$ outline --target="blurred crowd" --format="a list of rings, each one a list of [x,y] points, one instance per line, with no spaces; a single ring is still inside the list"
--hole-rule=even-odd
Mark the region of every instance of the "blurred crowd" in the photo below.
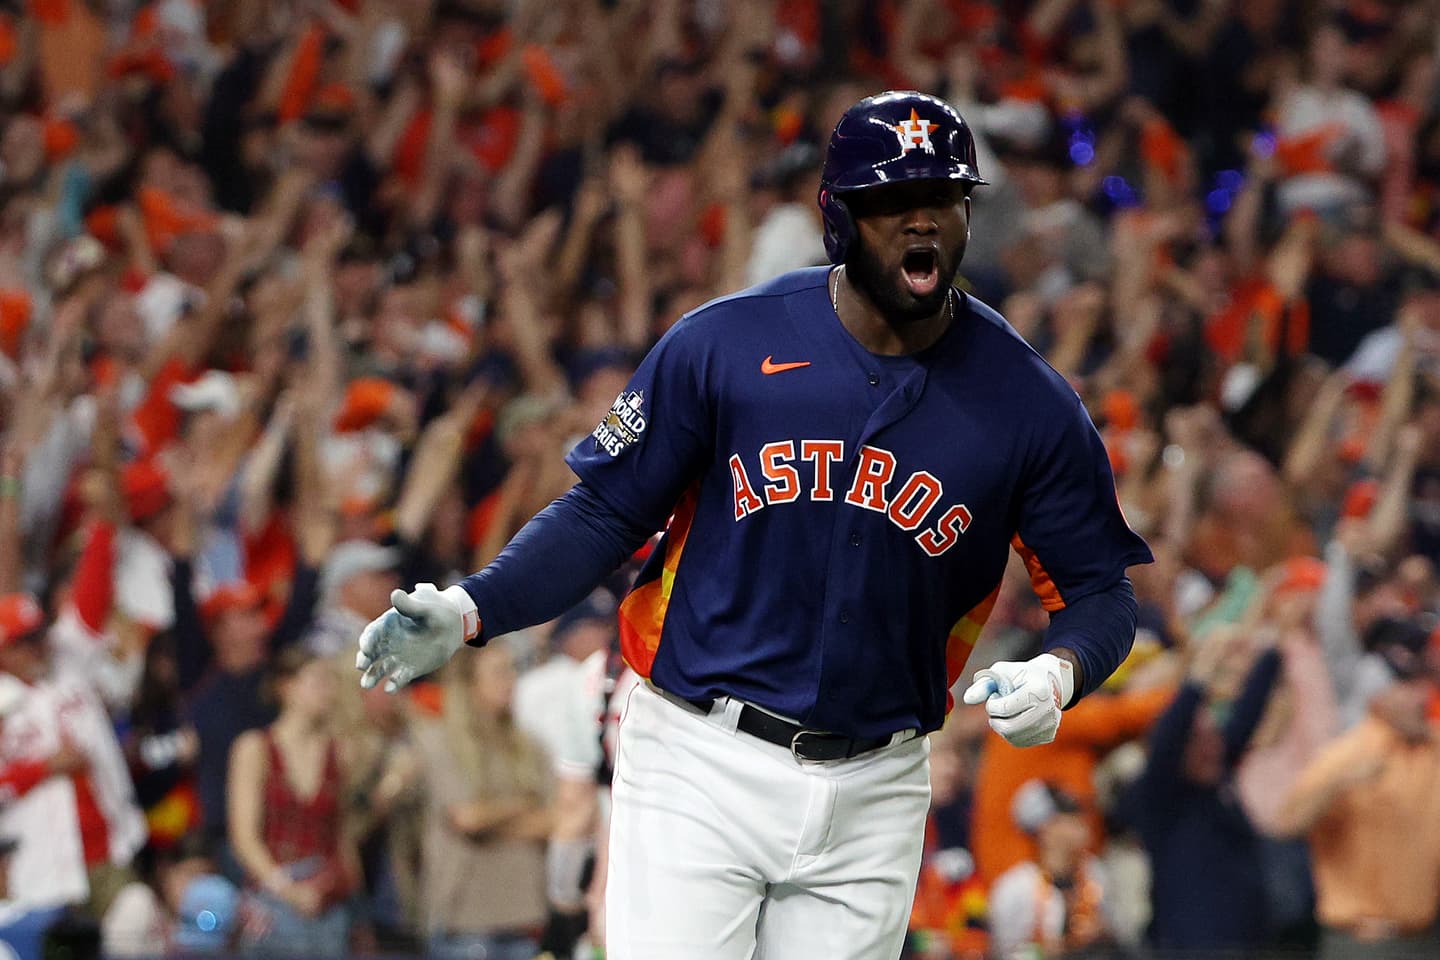
[[[1109,448],[1124,512],[1158,559],[1132,571],[1142,620],[1134,653],[1105,689],[1068,711],[1055,744],[1020,751],[987,734],[983,713],[960,707],[932,741],[933,808],[908,953],[919,959],[1239,955],[1286,948],[1334,957],[1435,957],[1440,881],[1440,146],[1440,2],[1397,0],[2,0],[0,21],[0,940],[27,959],[54,945],[116,957],[236,951],[321,957],[356,951],[498,958],[566,957],[601,938],[607,735],[628,680],[615,651],[615,608],[627,571],[556,622],[500,639],[398,698],[357,689],[353,641],[400,585],[452,583],[491,559],[525,521],[574,482],[562,454],[603,418],[640,356],[687,309],[790,269],[825,262],[815,195],[824,141],[845,106],[885,87],[942,95],[974,126],[982,176],[960,285],[1002,313],[1082,394]],[[976,660],[1033,650],[1048,620],[1021,566],[1006,577]]]

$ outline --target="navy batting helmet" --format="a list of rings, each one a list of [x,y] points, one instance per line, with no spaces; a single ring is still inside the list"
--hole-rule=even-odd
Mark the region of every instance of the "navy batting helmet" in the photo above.
[[[913,91],[890,91],[861,100],[846,111],[831,135],[822,173],[818,199],[825,227],[825,246],[832,263],[842,263],[855,228],[843,198],[844,194],[899,181],[935,179],[955,180],[970,184],[987,184],[979,175],[973,137],[966,122],[954,108],[938,98]]]

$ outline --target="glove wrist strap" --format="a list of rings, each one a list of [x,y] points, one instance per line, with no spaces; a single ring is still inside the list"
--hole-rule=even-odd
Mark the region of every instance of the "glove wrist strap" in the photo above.
[[[1071,662],[1061,657],[1046,653],[1037,658],[1046,660],[1048,671],[1056,680],[1059,686],[1060,704],[1061,709],[1069,706],[1074,697],[1074,668]]]
[[[463,642],[468,643],[479,635],[481,628],[481,623],[476,606],[473,599],[463,586],[457,584],[440,591],[440,595],[453,605],[462,616]]]

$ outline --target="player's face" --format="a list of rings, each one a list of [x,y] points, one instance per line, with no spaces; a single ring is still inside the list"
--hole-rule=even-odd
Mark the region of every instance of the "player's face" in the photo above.
[[[906,322],[932,316],[943,307],[968,241],[970,207],[966,185],[958,181],[928,180],[897,183],[856,193],[846,199],[858,231],[846,263],[849,277],[891,321]]]

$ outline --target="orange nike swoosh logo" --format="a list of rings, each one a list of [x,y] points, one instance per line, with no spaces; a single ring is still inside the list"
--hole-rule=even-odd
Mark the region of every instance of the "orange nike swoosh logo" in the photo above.
[[[768,356],[762,361],[761,368],[762,374],[770,375],[809,366],[812,361],[805,361],[778,363],[773,363],[773,356]]]

